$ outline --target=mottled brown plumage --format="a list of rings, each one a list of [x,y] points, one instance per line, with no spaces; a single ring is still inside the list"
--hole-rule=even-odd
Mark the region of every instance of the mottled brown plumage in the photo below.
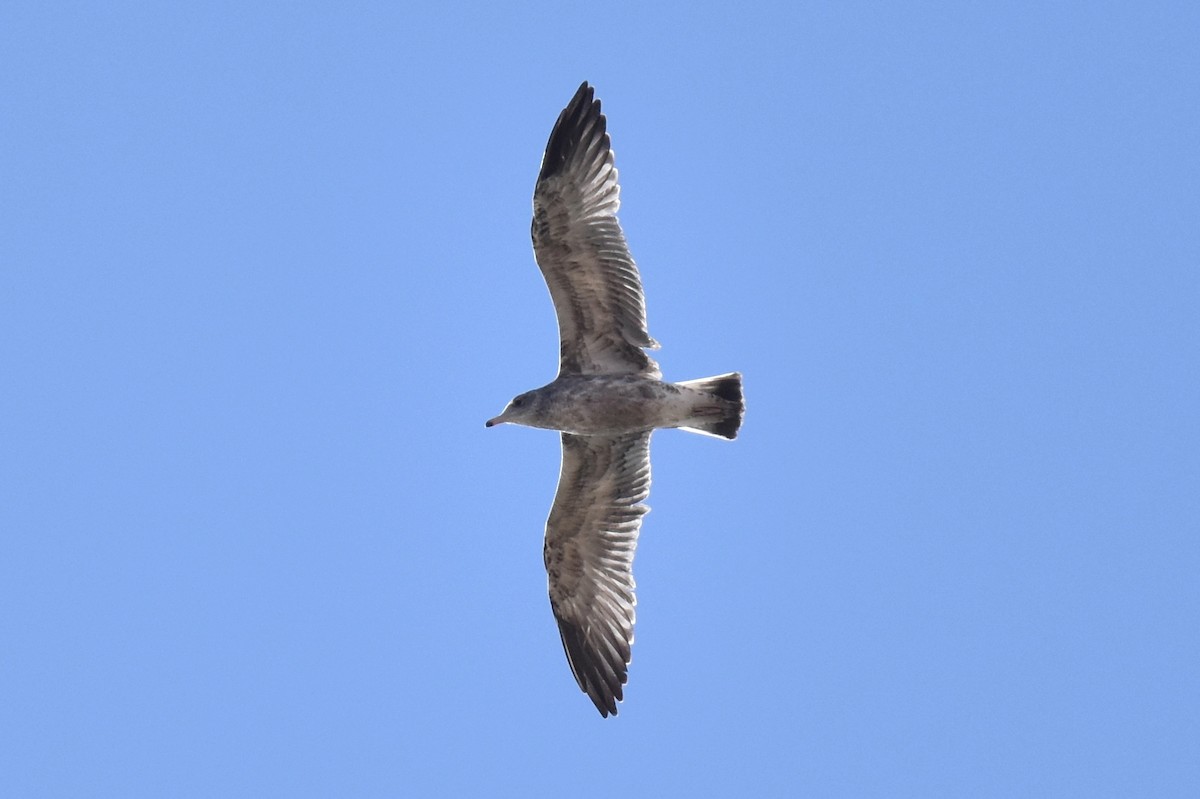
[[[636,606],[632,562],[650,483],[649,440],[654,428],[678,427],[730,439],[736,437],[744,410],[740,373],[677,383],[663,382],[658,365],[643,350],[659,346],[648,334],[642,283],[617,219],[619,188],[605,119],[589,85],[585,82],[559,117],[548,143],[534,193],[532,235],[537,262],[546,280],[556,310],[560,337],[559,375],[552,383],[514,398],[501,415],[487,422],[487,427],[507,422],[562,431],[562,463],[558,488],[546,527],[544,554],[550,598],[572,674],[603,716],[616,714],[631,657]]]

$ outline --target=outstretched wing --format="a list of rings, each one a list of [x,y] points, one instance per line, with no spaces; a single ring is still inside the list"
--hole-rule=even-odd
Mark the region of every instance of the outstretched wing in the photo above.
[[[558,488],[547,524],[544,552],[550,600],[570,667],[581,689],[589,696],[603,716],[617,713],[616,703],[622,699],[631,655],[636,600],[632,566],[642,516],[649,510],[642,502],[648,496],[650,484],[649,432],[608,437],[562,434],[562,464]]]
[[[591,88],[585,81],[558,118],[547,145],[534,194],[532,236],[536,259],[547,283],[556,311],[560,337],[560,374],[641,374],[660,377],[658,366],[642,349],[659,347],[648,333],[643,289],[637,269],[616,216],[619,205],[619,185],[605,119]]]

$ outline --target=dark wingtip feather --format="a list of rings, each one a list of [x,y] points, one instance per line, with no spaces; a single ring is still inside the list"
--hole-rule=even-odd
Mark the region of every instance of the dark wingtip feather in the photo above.
[[[572,623],[559,618],[559,631],[568,662],[581,690],[586,693],[602,716],[617,715],[617,703],[623,699],[622,687],[627,681],[627,667],[624,663],[614,674],[604,666],[596,653],[590,650],[580,629]]]
[[[600,111],[600,101],[594,98],[594,89],[585,80],[559,116],[548,141],[538,178],[539,182],[558,173],[570,162],[581,145],[590,145],[597,139],[603,139],[606,133],[606,119]]]

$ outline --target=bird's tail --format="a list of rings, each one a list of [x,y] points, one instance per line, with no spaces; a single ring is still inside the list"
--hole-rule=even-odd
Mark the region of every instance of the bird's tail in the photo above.
[[[745,409],[742,386],[742,375],[736,372],[716,376],[681,382],[676,385],[705,393],[718,401],[707,401],[703,397],[696,405],[696,415],[681,428],[727,439],[735,439],[741,426]]]

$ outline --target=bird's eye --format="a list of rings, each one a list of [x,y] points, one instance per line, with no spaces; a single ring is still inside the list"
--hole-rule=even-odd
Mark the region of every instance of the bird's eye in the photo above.
[[[516,397],[512,403],[514,407],[521,407],[524,403],[524,399],[520,397]]]

